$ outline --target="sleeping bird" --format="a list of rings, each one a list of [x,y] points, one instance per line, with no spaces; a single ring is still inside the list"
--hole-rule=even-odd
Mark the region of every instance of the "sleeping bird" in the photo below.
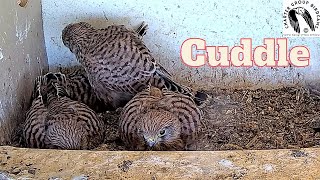
[[[23,135],[25,143],[27,147],[36,148],[65,149],[90,149],[94,148],[102,143],[104,139],[104,122],[98,118],[95,112],[86,105],[77,101],[71,100],[66,93],[66,78],[63,74],[57,73],[49,73],[43,76],[39,76],[36,80],[34,90],[32,97],[34,98],[31,106],[26,115],[26,120],[23,129]]]

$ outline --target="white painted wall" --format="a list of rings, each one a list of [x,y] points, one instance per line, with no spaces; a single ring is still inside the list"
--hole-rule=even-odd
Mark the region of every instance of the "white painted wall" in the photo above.
[[[280,68],[276,69],[266,68],[212,68],[208,67],[194,68],[187,67],[180,61],[180,46],[185,39],[192,37],[197,37],[206,39],[208,45],[220,45],[231,46],[239,44],[241,37],[253,38],[253,47],[262,44],[264,38],[273,38],[282,37],[282,0],[262,0],[258,1],[246,0],[239,1],[199,0],[187,0],[183,1],[177,0],[166,1],[162,0],[151,1],[141,0],[122,0],[118,1],[108,0],[69,0],[59,1],[43,0],[43,16],[46,45],[50,68],[54,69],[58,66],[67,66],[76,64],[75,58],[61,42],[61,31],[67,24],[79,21],[86,21],[97,27],[103,27],[113,23],[118,24],[124,24],[130,27],[137,27],[143,20],[149,24],[149,30],[144,39],[147,45],[151,50],[156,59],[161,63],[180,81],[184,81],[190,85],[213,86],[240,87],[274,87],[284,85],[291,85],[305,81],[320,79],[320,43],[319,38],[289,38],[289,46],[304,45],[309,47],[311,51],[311,66],[304,68]]]
[[[1,74],[0,79],[0,145],[8,145],[14,128],[19,124],[24,121],[26,111],[29,107],[30,98],[35,77],[48,70],[48,65],[45,51],[42,25],[41,8],[40,1],[29,1],[25,7],[20,7],[17,3],[17,1],[9,1],[1,1],[0,10],[0,70]]]

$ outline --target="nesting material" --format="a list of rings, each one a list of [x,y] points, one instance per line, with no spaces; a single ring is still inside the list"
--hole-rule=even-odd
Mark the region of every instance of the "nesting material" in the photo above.
[[[306,89],[298,87],[285,88],[273,90],[227,90],[215,89],[208,92],[213,98],[209,104],[201,110],[204,112],[203,127],[204,125],[203,134],[198,145],[198,150],[219,150],[242,149],[274,149],[308,147],[319,147],[320,143],[320,99],[312,94]],[[104,144],[99,147],[98,150],[123,150],[125,149],[119,138],[118,129],[118,121],[119,113],[115,112],[107,112],[98,116],[105,119],[108,134]]]

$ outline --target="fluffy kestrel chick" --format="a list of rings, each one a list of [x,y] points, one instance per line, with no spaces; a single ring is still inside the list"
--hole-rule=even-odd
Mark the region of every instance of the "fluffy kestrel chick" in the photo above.
[[[24,124],[23,133],[24,139],[27,147],[36,148],[76,149],[90,149],[99,145],[104,140],[104,123],[97,116],[93,110],[92,110],[86,105],[70,99],[67,95],[66,90],[66,79],[64,75],[59,73],[49,73],[36,79],[35,88],[33,95],[34,99],[30,108],[26,115],[26,120]]]
[[[128,29],[122,25],[112,25],[102,29],[96,29],[89,24],[84,22],[78,23],[70,24],[65,27],[62,32],[62,39],[65,46],[69,48],[71,52],[75,54],[77,59],[84,67],[88,75],[89,80],[95,91],[98,97],[106,103],[111,103],[114,108],[122,107],[137,93],[142,91],[150,84],[161,89],[165,88],[172,91],[182,93],[194,98],[199,105],[208,98],[204,93],[197,92],[195,95],[190,88],[179,84],[173,81],[170,74],[158,63],[157,63],[144,43],[141,34],[145,33],[144,28],[140,28],[136,31]]]
[[[129,149],[134,150],[196,150],[196,143],[200,130],[200,123],[202,116],[201,112],[198,108],[193,99],[188,96],[163,89],[163,90],[153,87],[139,93],[131,100],[128,103],[123,109],[121,113],[119,129],[121,138]]]
[[[72,71],[66,74],[67,88],[67,92],[69,97],[73,100],[75,100],[83,103],[87,105],[96,112],[99,113],[104,112],[108,110],[114,110],[111,104],[107,104],[98,98],[93,88],[90,83],[86,73],[84,69],[81,67],[75,67]]]

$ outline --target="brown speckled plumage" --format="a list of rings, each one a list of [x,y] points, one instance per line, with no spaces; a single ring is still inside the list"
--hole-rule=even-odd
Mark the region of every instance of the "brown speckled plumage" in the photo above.
[[[97,116],[94,111],[90,109],[87,105],[74,101],[67,97],[66,88],[66,80],[64,75],[59,73],[49,73],[44,76],[41,76],[36,79],[35,90],[33,94],[34,99],[31,106],[26,115],[26,119],[23,130],[23,136],[27,147],[38,148],[76,149],[90,149],[99,145],[104,140],[104,123]]]
[[[108,110],[114,110],[111,104],[107,104],[98,98],[88,79],[87,75],[85,71],[82,67],[76,67],[78,68],[74,68],[74,70],[66,74],[67,88],[67,92],[69,96],[72,100],[75,100],[83,103],[87,105],[96,112],[99,113],[104,112]]]
[[[121,113],[119,129],[121,138],[129,149],[134,150],[196,150],[196,143],[201,127],[200,123],[202,116],[201,112],[191,98],[185,95],[166,90],[165,89],[161,90],[155,87],[151,87],[139,93],[131,100],[128,103],[123,109]]]
[[[104,29],[95,29],[90,24],[83,22],[70,24],[63,29],[62,34],[63,43],[75,54],[78,60],[84,67],[87,73],[91,84],[95,90],[98,97],[106,103],[111,103],[114,108],[123,106],[137,93],[145,89],[150,84],[161,89],[165,88],[170,90],[188,95],[197,99],[194,95],[191,89],[185,86],[178,84],[171,79],[171,75],[152,57],[151,53],[142,40],[142,36],[134,30],[130,30],[121,25],[111,25]],[[205,100],[207,96],[203,96]]]

